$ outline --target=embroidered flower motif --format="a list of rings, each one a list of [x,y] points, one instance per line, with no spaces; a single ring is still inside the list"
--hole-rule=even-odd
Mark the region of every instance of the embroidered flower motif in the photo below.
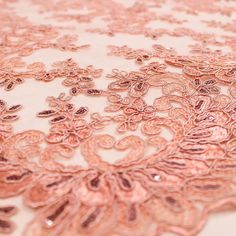
[[[216,87],[216,80],[212,79],[208,79],[208,78],[204,80],[203,79],[203,78],[200,79],[196,78],[192,83],[193,87],[194,85],[195,90],[201,94],[218,94],[220,93],[220,89],[217,85]]]
[[[63,76],[63,72],[62,74],[59,70],[54,69],[49,71],[45,71],[43,70],[38,72],[34,74],[36,80],[44,81],[45,82],[49,82],[55,79],[56,78],[62,77]]]
[[[164,71],[165,66],[163,66],[158,63],[152,63],[147,66],[141,68],[140,71],[136,72],[135,71],[128,73],[115,70],[111,71],[114,72],[106,77],[110,78],[114,78],[118,80],[115,82],[111,82],[108,87],[108,89],[115,92],[120,91],[124,91],[128,90],[130,96],[136,98],[140,97],[146,94],[150,86],[158,87],[159,86],[163,85],[163,81],[160,80],[160,76],[166,73]]]
[[[106,116],[101,116],[97,113],[91,114],[91,121],[89,122],[82,118],[88,113],[88,107],[79,107],[77,110],[71,102],[70,104],[71,96],[66,96],[63,92],[58,98],[52,97],[48,97],[47,100],[49,102],[49,106],[53,109],[41,111],[36,115],[43,118],[52,117],[50,121],[52,125],[49,135],[47,135],[46,140],[50,143],[63,143],[68,145],[72,147],[79,147],[80,143],[89,137],[93,132],[93,130],[102,128],[110,121],[110,117]]]
[[[105,111],[110,112],[115,112],[120,110],[128,106],[131,102],[131,98],[128,97],[122,98],[121,95],[114,93],[113,93],[108,96],[108,100],[110,103],[110,105],[106,107],[105,106]]]
[[[62,83],[66,86],[71,87],[70,92],[71,95],[73,96],[83,92],[86,92],[91,89],[94,88],[94,84],[93,80],[94,78],[98,78],[102,75],[102,70],[100,69],[95,69],[92,65],[88,66],[85,68],[81,68],[71,59],[66,60],[68,61],[63,61],[55,63],[54,62],[54,67],[60,71],[67,78]]]
[[[86,121],[82,119],[81,119],[69,122],[64,122],[56,124],[54,124],[50,130],[50,134],[46,137],[47,141],[51,143],[59,143],[61,142],[70,146],[75,147],[79,146],[80,142],[84,140],[89,137],[92,133],[92,129]]]
[[[137,1],[133,4],[123,4],[119,1],[92,1],[70,0],[50,1],[30,0],[32,6],[37,5],[31,12],[36,13],[38,19],[45,20],[43,25],[32,24],[26,10],[18,17],[18,0],[10,1],[0,1],[0,34],[0,86],[10,90],[27,79],[32,79],[47,82],[60,78],[73,96],[81,94],[91,96],[103,96],[108,98],[108,106],[104,109],[113,116],[92,113],[88,118],[88,109],[85,105],[80,107],[72,103],[72,97],[62,94],[58,97],[48,97],[49,108],[36,115],[50,119],[50,128],[48,134],[35,130],[13,133],[11,122],[19,118],[12,113],[20,109],[20,105],[9,107],[0,99],[0,198],[8,198],[23,194],[23,201],[36,213],[34,218],[25,228],[23,236],[42,235],[131,236],[161,236],[167,233],[185,236],[198,234],[212,212],[236,207],[235,177],[236,173],[236,81],[235,60],[236,56],[235,23],[233,14],[236,10],[233,3],[228,6],[218,0],[188,0],[168,1],[171,7],[165,8],[166,1]],[[84,41],[96,33],[109,35],[92,47],[91,53],[98,56],[90,61],[91,65],[82,68],[73,58],[53,63],[50,69],[46,68],[45,62],[32,62],[33,58],[38,58],[48,49],[52,49],[58,57],[66,57],[65,50],[72,56],[77,56],[80,50],[91,45],[85,44],[80,46],[76,45],[77,35],[66,34],[70,32],[76,33],[77,26],[74,22],[93,23],[102,20],[103,24],[94,29],[91,23],[80,32]],[[91,63],[102,65],[106,60],[100,60],[104,51],[99,48],[108,42],[123,42],[122,32],[136,40],[137,35],[143,37],[143,47],[150,46],[152,50],[141,48],[131,48],[127,46],[110,46],[110,54],[134,61],[125,62],[121,60],[105,62],[117,68],[133,66],[138,68],[128,72],[116,69],[106,77],[114,79],[110,84],[107,80],[95,82],[95,78],[101,78],[102,70],[94,68]],[[177,11],[195,14],[194,20],[222,29],[220,34],[201,32],[195,27],[189,28],[189,24],[181,26],[181,22],[192,23],[191,18],[181,19]],[[13,224],[8,218],[16,212],[14,206],[0,206],[0,234],[5,233],[12,234]],[[228,16],[232,23],[204,21],[206,14],[217,13]],[[172,27],[153,27],[153,23],[159,23],[165,21]],[[115,121],[122,138],[112,135]],[[125,131],[134,131],[139,128],[138,135],[125,136]],[[86,162],[86,167],[82,167],[75,162],[78,157]],[[46,25],[47,17],[55,19],[56,25]],[[89,58],[84,54],[79,56],[81,63],[86,63]],[[176,41],[184,46],[175,49]],[[11,94],[7,93],[6,98],[12,100]],[[95,87],[96,83],[102,85],[102,89]],[[149,45],[157,39],[159,44]],[[51,60],[52,52],[46,52]],[[183,49],[188,53],[181,56]],[[74,153],[78,146],[80,153]],[[119,38],[110,38],[119,34]],[[154,148],[146,149],[151,144]],[[119,154],[126,156],[120,159]]]
[[[88,233],[92,236],[95,229],[101,229],[103,233],[104,227],[110,230],[107,235],[116,232],[121,233],[125,227],[126,232],[145,232],[150,225],[155,222],[165,222],[171,225],[180,225],[187,228],[194,227],[195,221],[189,222],[193,215],[199,215],[199,209],[194,206],[193,202],[186,199],[183,194],[177,192],[181,188],[195,188],[200,180],[201,186],[206,187],[209,194],[211,189],[209,183],[215,184],[207,179],[201,179],[190,182],[184,183],[179,175],[179,171],[185,172],[183,165],[191,165],[191,162],[184,159],[164,160],[146,168],[136,168],[130,172],[129,167],[120,165],[124,170],[114,171],[107,171],[103,169],[103,162],[99,162],[96,169],[90,168],[85,176],[83,171],[73,170],[61,166],[61,173],[55,172],[53,167],[58,166],[50,160],[61,154],[64,156],[71,155],[71,150],[62,145],[54,145],[44,150],[42,166],[34,166],[27,163],[26,155],[19,158],[26,165],[15,167],[19,160],[16,157],[14,165],[8,165],[3,169],[1,169],[0,196],[13,196],[23,191],[25,203],[32,208],[42,207],[25,231],[25,235],[30,235],[35,226],[40,234],[47,232],[55,232],[55,230],[61,234],[65,232],[76,233]],[[33,148],[38,147],[41,139],[41,134],[36,131],[26,132],[13,136],[9,141],[13,144],[18,142],[18,147],[24,147]],[[214,189],[213,193],[206,195],[210,200],[213,195],[215,200],[223,194],[222,183],[218,180],[218,187]],[[98,158],[93,155],[94,145],[91,151],[85,147],[92,144],[89,140],[84,146],[84,150],[83,154],[88,158]],[[103,136],[92,141],[100,142],[101,146],[105,148],[113,147],[111,146],[108,139]],[[118,142],[116,148],[125,149],[128,143]],[[38,175],[38,171],[44,167],[48,170],[42,175]],[[145,215],[145,207],[151,208],[152,205],[155,208]],[[130,137],[134,142],[134,149],[138,148],[135,143],[138,138]],[[192,165],[192,170],[196,171],[199,166]],[[191,192],[194,198],[200,192]],[[181,216],[178,221],[176,224],[176,215]],[[14,156],[8,156],[8,161],[11,162],[11,160]],[[69,228],[65,227],[69,219],[70,223]],[[114,220],[121,217],[123,222]],[[181,170],[174,168],[179,165]],[[137,230],[136,224],[141,225]],[[147,188],[151,188],[152,192],[148,191]],[[113,227],[107,227],[107,223],[111,226]],[[232,193],[227,189],[228,194]],[[168,218],[164,217],[168,213]],[[187,218],[189,221],[182,220]],[[198,220],[202,219],[200,215]],[[165,169],[169,169],[168,173]],[[135,224],[135,228],[131,226]],[[19,140],[24,141],[19,143]],[[93,165],[96,163],[92,161]]]
[[[145,101],[143,99],[139,98],[137,99],[135,99],[128,107],[124,108],[124,114],[133,118],[136,120],[145,120],[143,121],[153,118],[155,115],[155,108],[152,106],[147,105]]]
[[[105,108],[105,111],[110,112],[115,112],[121,110],[123,111],[123,114],[114,116],[113,120],[120,123],[119,127],[116,129],[120,132],[124,132],[128,130],[129,130],[133,131],[137,129],[138,125],[139,122],[144,121],[150,119],[155,116],[155,108],[152,106],[148,106],[143,99],[139,98],[133,99],[133,102],[132,100],[128,98],[124,98],[122,99],[120,95],[115,94],[111,94],[108,99],[111,103],[112,104]]]
[[[137,64],[142,64],[143,62],[148,60],[152,58],[152,53],[146,50],[138,49],[140,50],[133,50],[133,49],[126,46],[127,45],[123,46],[119,47],[120,46],[113,46],[111,45],[107,47],[109,47],[110,51],[108,55],[123,56],[127,59],[135,59],[135,62],[139,63]]]
[[[53,124],[65,121],[66,120],[75,120],[80,118],[87,114],[89,108],[85,107],[81,107],[77,109],[76,110],[74,106],[71,102],[70,104],[71,96],[67,96],[63,93],[61,93],[57,98],[53,97],[48,97],[47,100],[49,104],[49,106],[53,109],[43,111],[38,113],[37,116],[40,117],[54,117],[49,122]]]
[[[77,77],[68,78],[63,81],[63,83],[65,86],[72,87],[70,90],[70,94],[74,96],[78,94],[88,90],[88,89],[92,89],[94,86],[93,79],[90,77],[83,76],[79,77],[75,76]]]
[[[50,129],[51,133],[47,137],[47,141],[52,143],[56,143],[63,142],[72,146],[75,147],[79,145],[80,141],[90,136],[92,131],[89,127],[85,120],[81,119],[84,115],[86,115],[88,111],[88,107],[81,107],[77,109],[74,108],[74,105],[69,102],[72,97],[67,97],[62,92],[58,98],[52,97],[48,97],[49,104],[52,109],[43,111],[37,114],[38,117],[53,117],[49,122],[54,126]]]

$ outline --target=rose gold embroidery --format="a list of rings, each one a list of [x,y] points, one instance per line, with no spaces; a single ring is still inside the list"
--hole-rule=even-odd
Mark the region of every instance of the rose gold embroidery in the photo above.
[[[143,72],[141,71],[135,72],[137,71],[133,71],[129,73],[124,73],[117,70],[113,70],[113,73],[107,76],[109,78],[114,78],[118,80],[109,84],[108,89],[112,91],[124,91],[128,90],[131,97],[139,97],[145,95],[148,91],[150,86],[155,86],[157,87],[162,85],[163,83],[164,82],[159,79],[166,74],[164,72],[165,66],[163,65],[158,64],[160,63],[154,63],[156,64],[151,63],[150,67],[148,67],[147,71]],[[152,71],[154,71],[153,75]]]
[[[83,107],[75,108],[71,102],[70,104],[71,96],[66,96],[63,92],[58,98],[52,97],[48,97],[47,101],[52,109],[42,111],[37,114],[38,117],[53,117],[49,122],[53,125],[50,129],[50,134],[45,139],[50,143],[61,143],[61,142],[70,146],[75,147],[79,146],[82,141],[86,139],[92,135],[94,129],[100,129],[104,127],[104,123],[109,121],[111,119],[108,117],[101,117],[95,113],[91,114],[91,121],[89,124],[83,117],[88,113],[88,107]]]
[[[209,215],[216,211],[235,210],[236,202],[235,182],[236,164],[234,159],[236,152],[236,83],[236,66],[234,14],[236,7],[234,2],[228,1],[227,4],[214,0],[196,0],[160,1],[150,0],[131,3],[127,6],[115,1],[102,0],[98,1],[67,0],[49,1],[29,0],[30,4],[37,7],[35,13],[46,19],[42,12],[47,12],[47,20],[56,19],[57,25],[36,24],[24,17],[17,16],[16,5],[20,0],[1,1],[0,26],[0,85],[8,92],[25,80],[33,79],[46,83],[61,78],[62,84],[69,88],[70,97],[63,93],[56,97],[48,97],[49,109],[37,113],[37,118],[49,118],[50,129],[47,134],[37,130],[29,130],[14,134],[11,123],[19,118],[14,113],[20,109],[21,105],[8,106],[0,99],[0,198],[6,198],[22,194],[25,203],[35,211],[35,216],[25,228],[23,235],[85,235],[92,236],[131,235],[148,236],[161,235],[168,232],[183,236],[197,235],[206,222]],[[43,62],[25,63],[28,56],[43,49],[50,49],[75,53],[88,48],[89,44],[77,45],[78,36],[65,33],[71,27],[75,33],[79,22],[85,24],[90,37],[97,33],[112,37],[124,33],[133,37],[142,36],[149,40],[158,40],[158,44],[153,42],[149,49],[135,48],[128,46],[109,45],[107,55],[118,56],[120,60],[130,60],[136,62],[137,69],[123,71],[118,68],[108,68],[109,73],[102,89],[95,85],[96,80],[102,78],[102,69],[96,69],[92,64],[97,58],[92,59],[91,64],[81,68],[73,58],[53,63],[49,70]],[[108,100],[103,114],[95,113],[86,106],[78,106],[72,102],[73,97],[81,94],[91,96],[103,96]],[[14,225],[8,218],[16,212],[15,206],[0,206],[0,233],[12,233]],[[231,23],[200,19],[201,12],[213,17],[216,12],[225,16]],[[83,167],[77,164],[69,164],[65,161],[73,157],[84,159],[88,167]],[[116,137],[100,131],[118,122]],[[194,27],[188,25],[193,19],[191,15],[208,30],[200,32]],[[114,163],[102,156],[104,151],[120,151],[123,157],[116,160],[116,152],[110,152]],[[175,40],[181,40],[181,45],[186,46],[188,52],[184,54],[175,46]],[[163,37],[170,37],[170,46],[166,47],[161,44]],[[96,20],[102,21],[105,25],[96,27]],[[212,32],[211,29],[221,28],[222,33]],[[150,145],[154,150],[152,154],[146,154]],[[185,13],[186,17],[176,14],[179,10]],[[65,22],[66,27],[58,25]],[[171,8],[166,9],[167,2]],[[187,37],[191,42],[185,43]],[[162,23],[168,25],[161,28]],[[151,93],[155,94],[151,101]],[[64,159],[63,164],[59,159]]]

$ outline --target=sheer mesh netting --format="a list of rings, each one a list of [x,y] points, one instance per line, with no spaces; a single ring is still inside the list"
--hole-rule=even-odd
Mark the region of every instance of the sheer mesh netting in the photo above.
[[[198,235],[212,213],[236,210],[236,2],[223,0],[93,0],[0,0],[0,198],[0,234],[32,236],[153,236],[168,235],[191,236]]]

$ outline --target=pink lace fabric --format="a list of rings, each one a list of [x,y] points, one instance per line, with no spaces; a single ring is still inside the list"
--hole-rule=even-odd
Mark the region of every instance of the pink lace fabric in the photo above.
[[[236,211],[236,2],[232,0],[138,0],[134,1],[112,0],[86,1],[82,0],[9,0],[0,2],[0,196],[0,234],[32,236],[161,236],[167,234],[185,236],[200,235],[210,216],[217,212]]]

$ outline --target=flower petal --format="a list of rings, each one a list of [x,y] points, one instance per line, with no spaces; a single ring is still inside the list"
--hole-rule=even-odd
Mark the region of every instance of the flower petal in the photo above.
[[[128,123],[128,127],[131,131],[135,131],[136,130],[138,126],[136,122],[131,121]]]
[[[58,143],[62,141],[65,137],[65,134],[59,133],[50,133],[46,138],[47,141],[51,143]]]
[[[82,129],[77,132],[77,135],[80,139],[84,139],[89,137],[92,133],[92,132],[91,128],[87,127],[86,127]]]
[[[64,141],[64,143],[72,147],[78,147],[80,145],[80,141],[78,136],[74,134],[69,134],[68,136]]]
[[[143,82],[138,82],[136,83],[131,87],[129,92],[130,96],[135,97],[140,97],[145,94],[146,94],[149,88],[149,85],[147,83]]]
[[[124,122],[120,124],[117,129],[118,132],[123,132],[127,131],[128,127],[127,126],[127,122]]]

